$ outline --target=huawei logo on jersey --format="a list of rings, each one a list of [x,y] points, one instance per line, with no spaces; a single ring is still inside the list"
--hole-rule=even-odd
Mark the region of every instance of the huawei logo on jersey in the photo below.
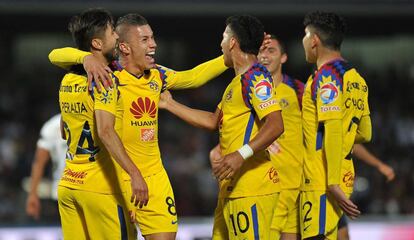
[[[145,113],[149,115],[151,118],[155,118],[156,116],[157,109],[154,101],[147,97],[140,97],[136,99],[138,100],[132,102],[131,106],[130,111],[134,116],[137,119],[139,119],[143,117]]]

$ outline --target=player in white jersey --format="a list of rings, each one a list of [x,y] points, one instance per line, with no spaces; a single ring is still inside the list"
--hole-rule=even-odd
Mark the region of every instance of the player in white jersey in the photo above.
[[[60,131],[60,123],[61,115],[57,114],[44,123],[41,129],[39,138],[37,142],[37,146],[31,172],[30,190],[27,198],[26,207],[26,214],[36,219],[39,219],[41,207],[38,191],[39,184],[43,176],[45,168],[50,158],[52,162],[52,183],[50,187],[50,199],[57,200],[57,186],[65,165],[65,156],[67,149],[66,141],[62,139]]]

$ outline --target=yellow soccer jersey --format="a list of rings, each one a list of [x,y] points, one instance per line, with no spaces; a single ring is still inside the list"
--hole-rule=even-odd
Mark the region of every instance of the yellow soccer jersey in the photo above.
[[[122,119],[123,125],[122,141],[127,152],[136,165],[144,176],[152,175],[160,171],[163,167],[158,142],[158,105],[162,88],[171,89],[177,89],[190,88],[200,86],[221,73],[227,69],[224,64],[223,56],[216,58],[187,71],[176,71],[160,66],[148,71],[143,75],[138,77],[131,74],[124,69],[119,73],[120,89],[123,101],[124,114]],[[119,63],[117,63],[118,68],[120,69]],[[126,179],[130,177],[125,175]]]
[[[220,145],[223,155],[229,154],[237,150],[256,136],[261,126],[261,120],[268,114],[272,112],[281,110],[273,93],[272,81],[271,76],[265,67],[256,62],[248,71],[235,77],[228,86],[218,107],[221,111],[219,126]],[[231,198],[262,195],[273,193],[280,191],[279,180],[278,174],[270,160],[270,157],[267,151],[263,151],[257,152],[243,164],[241,168],[231,180],[225,180],[220,183],[220,197],[227,197]]]
[[[324,127],[323,123],[325,120],[342,119],[343,123],[342,134],[343,134],[342,163],[342,169],[338,169],[341,173],[341,188],[348,193],[352,191],[354,176],[354,170],[351,157],[351,153],[355,138],[359,122],[362,116],[369,115],[368,96],[368,88],[364,79],[359,75],[357,71],[346,62],[339,59],[326,63],[312,76],[308,79],[303,98],[303,112],[302,116],[305,147],[304,178],[304,191],[315,190],[325,191],[327,187],[327,169],[323,143],[324,133]]]
[[[68,150],[66,156],[66,165],[59,185],[75,189],[103,193],[120,193],[120,185],[117,179],[118,178],[119,168],[111,158],[98,136],[96,125],[94,118],[94,110],[100,109],[111,113],[118,117],[122,115],[121,111],[118,91],[117,86],[110,91],[106,91],[89,93],[86,76],[73,73],[68,73],[64,77],[61,83],[59,94],[59,100],[63,123],[68,146]],[[120,131],[121,126],[116,124],[115,129]]]
[[[304,83],[293,79],[286,75],[283,76],[283,81],[274,89],[277,101],[281,108],[284,126],[284,132],[268,149],[270,153],[271,159],[279,173],[282,189],[295,189],[300,187],[302,179],[304,151],[302,130],[301,107],[301,101]]]

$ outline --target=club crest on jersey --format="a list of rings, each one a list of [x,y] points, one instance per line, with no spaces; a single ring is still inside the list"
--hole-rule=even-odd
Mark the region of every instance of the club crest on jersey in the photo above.
[[[142,118],[146,113],[150,118],[154,118],[156,117],[157,109],[154,101],[147,97],[138,97],[137,100],[132,102],[131,105],[130,111],[134,116],[137,120],[138,119]]]
[[[112,94],[112,93],[108,91],[109,92],[102,93],[102,97],[100,101],[105,104],[107,104],[111,103],[113,99]]]
[[[281,99],[279,102],[280,107],[283,109],[284,109],[289,106],[289,102],[285,99]]]
[[[159,85],[155,80],[151,80],[148,84],[151,90],[155,91],[156,92],[160,91],[159,90]]]
[[[328,104],[334,102],[337,98],[339,94],[337,93],[339,92],[338,89],[333,83],[330,82],[328,83],[323,84],[320,90],[320,98],[323,104]]]
[[[261,101],[265,101],[269,99],[271,97],[272,93],[272,86],[270,82],[265,80],[261,80],[260,82],[255,85],[255,93],[256,97],[260,99]]]

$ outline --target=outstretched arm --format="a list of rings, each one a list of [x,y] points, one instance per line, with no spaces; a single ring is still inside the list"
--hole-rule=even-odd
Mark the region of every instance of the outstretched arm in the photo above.
[[[218,107],[214,113],[206,111],[191,108],[184,105],[180,103],[175,101],[169,91],[164,91],[161,95],[159,104],[159,108],[168,110],[170,112],[180,118],[184,121],[196,127],[201,128],[213,131],[213,130],[217,129],[219,118],[220,111]]]
[[[59,67],[69,70],[72,66],[77,65],[83,65],[88,77],[88,82],[89,90],[92,91],[92,81],[96,81],[101,83],[107,90],[111,87],[113,87],[113,83],[109,73],[113,72],[108,66],[103,63],[92,54],[78,49],[69,47],[64,47],[66,48],[61,48],[52,50],[49,55],[49,59],[51,63]],[[96,84],[98,91],[101,92],[101,88],[100,84]]]
[[[387,178],[387,181],[392,181],[395,177],[394,169],[388,165],[386,164],[376,157],[370,152],[361,144],[355,144],[353,150],[353,154],[360,160],[361,160],[371,166],[374,167],[382,174]]]

